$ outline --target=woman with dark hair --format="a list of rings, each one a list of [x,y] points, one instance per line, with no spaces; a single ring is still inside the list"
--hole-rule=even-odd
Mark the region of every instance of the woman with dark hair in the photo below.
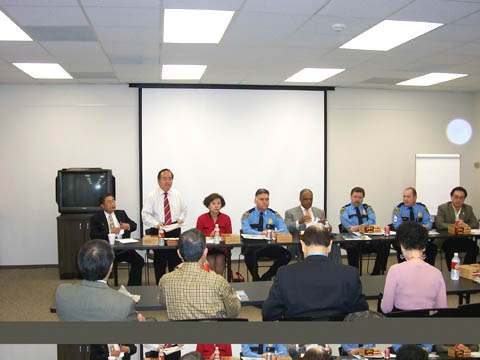
[[[225,205],[225,200],[220,194],[212,193],[204,199],[203,203],[210,211],[201,215],[197,220],[196,228],[202,232],[206,236],[214,236],[215,229],[215,225],[218,225],[220,231],[220,235],[232,233],[232,229],[230,217],[220,211]],[[209,248],[207,258],[210,268],[218,274],[223,275],[225,267],[225,262],[226,256],[230,256],[227,248]]]
[[[415,222],[407,222],[400,225],[397,229],[396,237],[406,261],[392,266],[389,270],[387,275],[381,308],[384,313],[388,313],[394,310],[415,310],[420,309],[443,308],[447,307],[446,293],[446,289],[442,274],[438,269],[425,262],[423,254],[427,245],[428,237],[428,230],[421,225]]]

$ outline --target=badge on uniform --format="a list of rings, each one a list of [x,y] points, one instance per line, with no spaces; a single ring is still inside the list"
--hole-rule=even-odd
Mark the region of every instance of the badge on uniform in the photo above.
[[[268,223],[270,224],[274,223],[273,222],[272,218],[269,218]]]
[[[394,214],[397,215],[399,214],[400,210],[399,206],[398,208],[397,206],[394,210]]]
[[[417,216],[418,218],[422,218],[423,215],[422,212],[418,212]]]
[[[242,217],[242,220],[244,220],[248,218],[250,214],[249,212],[245,212]]]
[[[398,220],[397,214],[396,216],[395,214],[393,222],[397,222]]]
[[[340,211],[340,213],[342,216],[345,212],[345,207],[342,207]]]
[[[363,209],[363,211],[362,215],[365,215],[366,217],[367,214],[365,209]]]

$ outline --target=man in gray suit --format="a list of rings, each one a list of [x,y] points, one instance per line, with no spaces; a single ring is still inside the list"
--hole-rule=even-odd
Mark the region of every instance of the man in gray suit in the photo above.
[[[58,286],[55,297],[57,314],[61,321],[144,321],[145,319],[141,314],[136,312],[134,302],[131,298],[112,289],[108,286],[107,281],[112,270],[113,266],[114,253],[109,243],[103,240],[92,240],[85,243],[78,252],[78,264],[80,272],[85,280],[76,284],[62,284]]]
[[[309,189],[303,189],[300,193],[300,205],[286,211],[285,214],[285,222],[289,231],[293,237],[293,241],[297,243],[299,242],[298,236],[301,231],[305,231],[307,224],[316,220],[321,223],[326,222],[325,213],[322,209],[312,207],[313,201],[313,192]],[[333,244],[330,252],[328,256],[330,260],[337,263],[341,263],[341,259],[340,248],[338,244]],[[296,246],[290,246],[289,250],[291,251],[293,256],[300,260],[304,258],[300,246],[294,245]]]
[[[464,203],[467,196],[467,192],[465,188],[459,186],[452,189],[450,195],[452,200],[443,204],[438,207],[437,215],[435,219],[435,225],[438,230],[448,230],[448,225],[453,224],[457,221],[466,224],[474,229],[478,228],[479,224],[471,206]],[[445,253],[448,270],[451,271],[451,261],[455,252],[467,252],[463,263],[468,264],[476,263],[479,249],[475,241],[470,238],[454,238],[452,237],[445,240],[442,247]]]

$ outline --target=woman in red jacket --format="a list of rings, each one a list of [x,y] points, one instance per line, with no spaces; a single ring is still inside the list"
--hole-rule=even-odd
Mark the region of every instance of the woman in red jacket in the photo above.
[[[229,216],[220,212],[221,208],[225,207],[225,200],[220,194],[214,193],[208,196],[204,199],[203,203],[210,211],[201,215],[197,220],[196,228],[202,232],[206,236],[214,236],[215,225],[218,224],[220,232],[220,235],[232,233],[231,221]],[[229,252],[227,248],[209,248],[207,258],[210,268],[218,274],[223,275],[225,267],[225,262],[226,256],[229,256]]]
[[[196,351],[200,353],[206,360],[212,360],[214,359],[214,355],[215,347],[219,347],[219,353],[221,358],[226,356],[231,357],[232,353],[231,344],[197,344]]]

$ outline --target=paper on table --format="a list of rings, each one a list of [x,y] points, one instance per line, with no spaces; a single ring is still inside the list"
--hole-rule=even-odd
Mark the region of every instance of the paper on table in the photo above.
[[[176,229],[181,227],[182,225],[178,223],[173,223],[175,224],[165,225],[162,227],[165,232],[168,232]]]
[[[237,290],[236,292],[237,296],[240,301],[248,301],[249,299],[247,295],[244,290]]]
[[[354,233],[350,234],[346,234],[341,236],[345,239],[343,240],[371,240],[371,238],[369,236],[360,234],[361,233],[355,234],[357,233]]]
[[[471,357],[480,357],[480,352],[471,352]]]
[[[471,229],[471,234],[478,235],[480,234],[480,229]]]
[[[243,237],[247,239],[266,239],[264,235],[260,234],[256,235],[257,234],[242,234],[242,238]]]
[[[172,346],[174,347],[164,348],[163,351],[165,355],[169,355],[170,354],[181,350],[179,346]]]
[[[127,238],[125,239],[118,239],[116,240],[120,242],[121,243],[125,244],[127,243],[131,243],[138,242],[139,240],[131,238]]]
[[[440,233],[435,230],[430,230],[429,233],[429,235],[440,235],[438,234]]]

